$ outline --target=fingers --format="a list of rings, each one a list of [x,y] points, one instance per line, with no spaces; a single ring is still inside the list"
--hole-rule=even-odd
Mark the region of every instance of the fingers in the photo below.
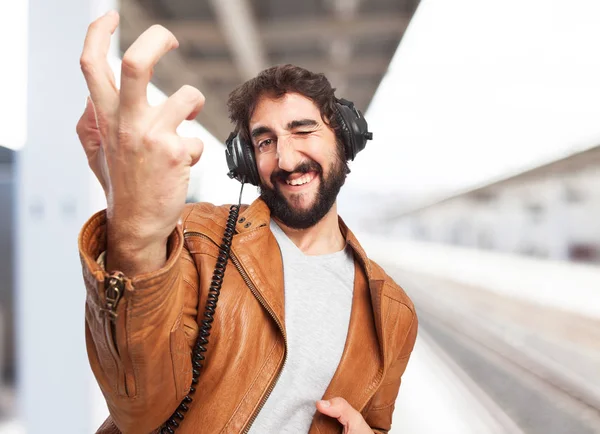
[[[173,131],[186,119],[190,120],[195,118],[203,107],[205,99],[202,93],[197,89],[188,85],[184,85],[176,92],[164,102],[161,112],[160,122],[162,127]]]
[[[317,401],[317,409],[322,413],[330,417],[335,418],[344,426],[347,426],[351,424],[355,424],[362,421],[362,417],[360,413],[353,408],[345,399],[338,397],[327,400]]]
[[[121,109],[121,113],[125,116],[132,114],[139,105],[147,105],[147,89],[152,73],[153,68],[162,56],[178,46],[178,42],[172,33],[165,28],[159,25],[153,25],[142,34],[131,46],[124,54],[122,63],[120,97]]]
[[[82,53],[80,60],[80,65],[92,98],[98,104],[102,107],[113,107],[117,97],[117,92],[113,73],[107,60],[107,56],[109,49],[111,36],[117,28],[119,21],[119,16],[115,11],[111,11],[90,24],[86,36]]]

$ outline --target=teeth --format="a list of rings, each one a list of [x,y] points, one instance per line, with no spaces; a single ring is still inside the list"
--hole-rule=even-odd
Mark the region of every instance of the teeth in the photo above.
[[[288,185],[296,186],[305,184],[309,182],[312,178],[311,174],[306,174],[298,178],[291,180],[285,180]]]

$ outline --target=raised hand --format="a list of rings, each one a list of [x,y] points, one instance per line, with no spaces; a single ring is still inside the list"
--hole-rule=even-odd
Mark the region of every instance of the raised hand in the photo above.
[[[90,167],[100,183],[104,191],[105,195],[108,195],[108,183],[109,177],[102,142],[96,121],[94,107],[91,98],[87,97],[85,109],[78,123],[76,129],[78,136],[88,158],[88,163]]]
[[[108,233],[108,266],[130,274],[152,271],[161,267],[166,260],[166,240],[176,226],[185,203],[191,167],[200,159],[204,144],[197,138],[181,138],[175,130],[184,119],[194,119],[203,106],[204,98],[200,91],[190,86],[183,86],[160,106],[150,107],[146,92],[155,65],[164,54],[178,46],[175,36],[162,26],[152,26],[141,35],[124,54],[122,62],[121,85],[118,90],[107,59],[111,35],[118,26],[119,18],[117,13],[112,11],[92,23],[88,29],[80,62],[90,95],[91,101],[79,122],[77,130],[91,167],[103,186],[107,197]]]
[[[317,402],[317,407],[318,411],[330,417],[337,419],[339,423],[343,426],[343,434],[373,434],[373,430],[368,425],[360,413],[356,410],[344,399],[340,397],[336,397],[329,400],[322,400]]]

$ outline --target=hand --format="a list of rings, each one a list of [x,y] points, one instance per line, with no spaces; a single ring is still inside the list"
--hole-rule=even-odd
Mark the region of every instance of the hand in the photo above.
[[[366,422],[360,413],[353,408],[344,398],[337,397],[329,400],[325,400],[317,401],[317,407],[318,411],[330,417],[336,418],[342,424],[344,434],[373,434],[373,431]]]
[[[76,129],[79,139],[87,156],[89,165],[102,187],[106,196],[108,195],[108,170],[100,133],[97,125],[95,112],[91,98],[87,97],[85,110],[78,123]]]
[[[182,138],[177,135],[176,129],[183,120],[195,118],[204,105],[204,98],[200,91],[190,86],[184,86],[159,106],[152,107],[148,104],[146,90],[152,75],[153,68],[162,56],[179,45],[176,39],[165,27],[156,25],[148,28],[123,55],[120,92],[107,60],[111,35],[118,26],[119,18],[117,12],[110,12],[92,23],[88,28],[80,63],[92,99],[78,124],[77,131],[91,167],[104,188],[107,199],[108,233],[109,251],[117,242],[130,255],[148,257],[148,247],[166,246],[166,240],[177,224],[185,203],[191,167],[200,159],[204,144],[197,138]]]

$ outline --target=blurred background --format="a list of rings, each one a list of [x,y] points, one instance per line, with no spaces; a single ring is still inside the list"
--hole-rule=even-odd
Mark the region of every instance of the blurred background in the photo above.
[[[193,171],[188,200],[230,204],[237,199],[239,184],[227,178],[223,142],[231,129],[224,104],[231,89],[272,64],[293,63],[327,75],[339,95],[353,101],[365,112],[375,138],[357,158],[340,197],[340,212],[368,251],[414,299],[420,319],[420,333],[397,400],[392,433],[516,433],[573,434],[600,433],[600,25],[600,3],[595,0],[180,0],[16,0],[0,2],[0,271],[0,433],[93,433],[108,413],[88,366],[84,340],[84,291],[75,241],[80,227],[106,203],[76,138],[75,127],[88,93],[78,64],[87,24],[112,7],[121,11],[121,25],[111,46],[110,63],[118,76],[121,53],[150,25],[160,22],[175,34],[181,45],[158,64],[148,98],[157,104],[185,83],[196,86],[206,95],[207,105],[198,118],[180,126],[181,134],[201,137],[206,142],[203,157]],[[258,194],[247,188],[243,202],[251,202]]]

